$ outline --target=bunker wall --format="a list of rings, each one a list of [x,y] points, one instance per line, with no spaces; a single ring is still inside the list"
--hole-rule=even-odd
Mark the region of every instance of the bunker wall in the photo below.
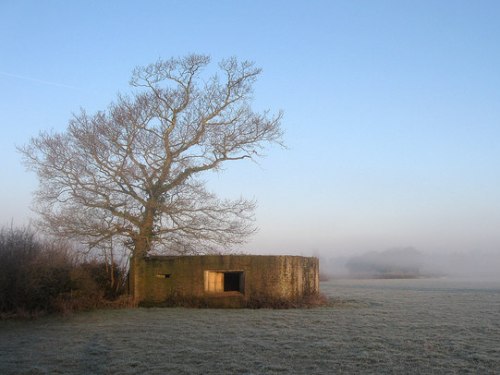
[[[188,301],[201,301],[205,306],[228,307],[241,307],[263,303],[293,302],[319,294],[319,263],[317,258],[290,256],[212,255],[208,256],[160,256],[132,259],[131,268],[132,287],[135,301],[147,305],[163,304],[172,305]]]

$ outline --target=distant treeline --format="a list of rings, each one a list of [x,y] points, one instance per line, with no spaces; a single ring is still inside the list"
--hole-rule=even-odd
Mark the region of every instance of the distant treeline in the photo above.
[[[400,249],[393,249],[381,252],[370,252],[349,259],[345,265],[352,277],[367,278],[414,278],[422,276],[421,272],[422,256],[418,251],[412,248],[404,248]]]
[[[112,305],[128,303],[126,298],[122,296],[126,291],[126,270],[122,269],[117,266],[112,267],[106,262],[95,258],[81,260],[66,242],[51,242],[37,238],[36,234],[30,228],[10,228],[0,229],[0,313],[1,317],[18,316],[34,316],[42,314],[58,312],[63,313],[75,310],[83,310]]]

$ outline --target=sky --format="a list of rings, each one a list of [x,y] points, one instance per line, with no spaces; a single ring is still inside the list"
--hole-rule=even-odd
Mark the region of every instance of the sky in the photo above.
[[[271,147],[262,161],[227,164],[224,172],[207,176],[207,185],[221,197],[244,197],[257,199],[256,224],[260,229],[249,243],[238,249],[249,253],[346,255],[411,246],[423,252],[436,254],[460,252],[500,253],[500,3],[496,1],[361,1],[266,1],[262,0],[194,1],[49,1],[0,0],[0,170],[4,173],[0,191],[0,225],[23,225],[35,216],[30,210],[32,195],[38,183],[35,175],[26,171],[16,149],[44,130],[64,131],[72,114],[83,108],[90,113],[105,109],[118,93],[132,92],[128,84],[132,69],[161,59],[196,53],[209,54],[215,62],[230,56],[253,61],[264,70],[255,87],[254,109],[284,110],[283,126],[287,148]]]

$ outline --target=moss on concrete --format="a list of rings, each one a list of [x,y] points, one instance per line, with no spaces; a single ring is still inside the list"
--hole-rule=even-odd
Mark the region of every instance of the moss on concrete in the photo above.
[[[131,270],[133,293],[136,303],[151,306],[187,306],[212,307],[272,307],[300,305],[305,300],[319,296],[319,262],[317,258],[290,256],[211,255],[209,256],[157,256],[132,259],[132,270]],[[242,272],[242,291],[232,291],[217,293],[206,291],[205,279],[206,275],[205,271],[222,272]]]

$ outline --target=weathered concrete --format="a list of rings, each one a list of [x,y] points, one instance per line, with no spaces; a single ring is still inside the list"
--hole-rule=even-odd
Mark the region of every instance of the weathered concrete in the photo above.
[[[215,255],[208,256],[155,256],[131,259],[131,283],[134,299],[137,303],[145,305],[199,305],[215,307],[278,306],[302,301],[306,298],[319,295],[319,262],[317,258],[292,256]]]

